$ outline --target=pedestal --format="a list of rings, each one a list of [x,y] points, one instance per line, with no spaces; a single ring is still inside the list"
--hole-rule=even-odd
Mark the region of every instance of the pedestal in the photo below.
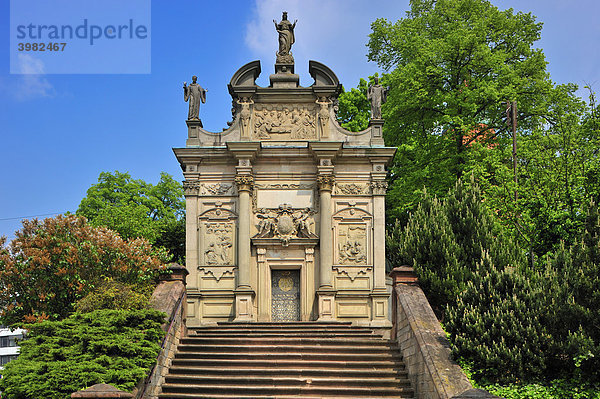
[[[331,290],[317,290],[318,302],[318,321],[331,321],[335,320],[335,291]]]
[[[235,317],[234,322],[251,322],[255,321],[253,300],[255,296],[255,292],[252,290],[234,290],[235,298]]]

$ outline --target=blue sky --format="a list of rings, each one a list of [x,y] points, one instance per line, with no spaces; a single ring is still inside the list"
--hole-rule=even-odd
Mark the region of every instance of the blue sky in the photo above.
[[[277,39],[272,20],[281,18],[281,11],[286,10],[291,20],[299,19],[293,51],[302,86],[313,83],[308,73],[308,61],[313,59],[328,65],[338,76],[346,88],[355,87],[359,79],[380,71],[366,60],[366,46],[371,22],[381,16],[393,21],[403,17],[409,0],[295,0],[177,1],[153,0],[151,11],[151,74],[10,75],[9,70],[9,0],[0,0],[0,150],[0,235],[11,237],[20,226],[20,217],[74,211],[101,171],[129,171],[133,177],[156,183],[162,170],[181,180],[182,174],[171,148],[185,146],[187,106],[183,101],[182,83],[197,74],[199,83],[208,90],[207,103],[201,106],[200,116],[207,130],[220,131],[230,119],[231,99],[227,91],[227,84],[236,70],[249,61],[260,59],[263,72],[257,82],[265,87],[273,70]],[[535,14],[544,24],[541,41],[536,46],[544,49],[552,79],[560,83],[591,84],[595,92],[600,92],[600,2],[596,0],[492,0],[493,4],[502,9],[510,8]]]

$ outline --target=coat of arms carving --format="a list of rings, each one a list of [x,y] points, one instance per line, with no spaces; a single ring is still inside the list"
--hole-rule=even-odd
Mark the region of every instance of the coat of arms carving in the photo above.
[[[284,245],[288,245],[291,238],[317,238],[313,231],[314,227],[314,222],[312,218],[314,211],[309,208],[303,209],[294,209],[288,204],[282,204],[276,209],[260,209],[256,215],[259,220],[257,225],[258,233],[252,238],[276,238],[281,240]]]

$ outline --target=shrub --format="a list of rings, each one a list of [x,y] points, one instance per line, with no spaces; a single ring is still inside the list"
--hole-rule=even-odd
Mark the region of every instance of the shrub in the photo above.
[[[0,296],[1,322],[7,325],[46,319],[57,320],[64,318],[73,311],[73,304],[91,291],[107,277],[111,277],[122,283],[141,287],[153,285],[157,269],[165,268],[166,252],[153,249],[145,239],[132,239],[125,241],[116,233],[104,227],[91,227],[84,218],[71,215],[61,216],[40,221],[36,219],[23,221],[23,228],[15,233],[16,237],[7,247],[0,239]]]
[[[161,327],[165,314],[154,310],[137,310],[133,311],[113,310],[99,310],[89,313],[77,313],[61,321],[45,321],[29,326],[29,339],[22,342],[20,356],[15,360],[7,364],[0,382],[0,389],[5,399],[67,399],[74,392],[98,383],[112,384],[120,389],[131,391],[140,380],[146,376],[149,369],[155,362],[160,348],[159,344],[163,334]]]
[[[111,278],[107,278],[83,298],[76,302],[75,306],[75,310],[83,313],[90,312],[101,309],[126,310],[135,310],[147,308],[151,293],[148,287],[141,288],[125,284]]]

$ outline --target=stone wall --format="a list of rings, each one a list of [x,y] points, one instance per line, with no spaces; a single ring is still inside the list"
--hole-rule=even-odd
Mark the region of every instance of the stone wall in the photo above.
[[[393,305],[393,325],[392,336],[395,337],[401,349],[412,385],[415,390],[415,397],[420,399],[498,398],[485,391],[473,388],[463,371],[451,358],[451,352],[448,339],[419,285],[411,267],[402,267],[393,269],[391,276],[394,282]]]
[[[162,327],[166,334],[156,363],[146,379],[139,384],[133,392],[134,398],[139,399],[157,399],[160,392],[160,388],[167,374],[181,337],[185,334],[185,314],[186,296],[185,279],[188,271],[183,267],[179,265],[174,264],[169,267],[172,273],[162,277],[151,298],[150,304],[153,308],[161,311],[167,313],[167,319]]]

